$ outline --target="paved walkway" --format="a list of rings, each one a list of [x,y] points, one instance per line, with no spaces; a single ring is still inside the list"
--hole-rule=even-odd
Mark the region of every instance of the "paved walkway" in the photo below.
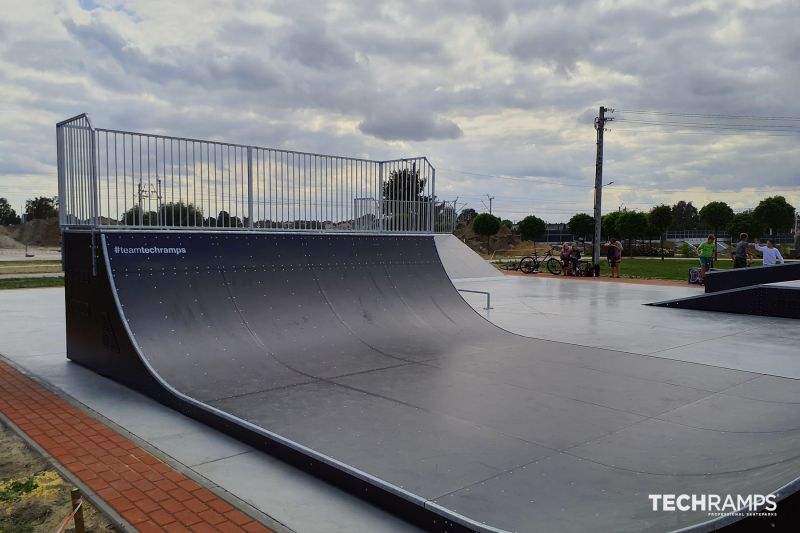
[[[0,360],[0,412],[83,483],[125,520],[141,532],[162,531],[270,532],[266,528],[207,489],[175,470],[128,439],[43,387],[4,362]]]
[[[623,278],[611,278],[606,276],[596,277],[562,276],[555,276],[548,273],[543,276],[549,279],[554,279],[564,281],[591,282],[604,282],[643,285],[692,287],[684,281],[655,279]],[[528,274],[517,271],[501,271],[504,275],[511,276],[536,277],[537,274]],[[538,274],[542,278],[543,273]],[[699,287],[699,285],[694,285],[693,287]]]

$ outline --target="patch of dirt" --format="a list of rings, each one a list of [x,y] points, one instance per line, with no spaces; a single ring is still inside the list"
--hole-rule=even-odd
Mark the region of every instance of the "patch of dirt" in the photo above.
[[[37,246],[48,247],[60,246],[60,230],[57,217],[44,220],[32,220],[23,225],[17,226],[11,235],[19,243]]]
[[[460,227],[453,233],[475,251],[480,254],[487,255],[491,253],[487,249],[487,237],[475,233],[472,228],[473,221],[465,227]],[[519,238],[511,233],[511,230],[505,226],[501,226],[497,234],[490,238],[491,243],[490,246],[491,251],[503,250],[507,250],[519,242]]]
[[[19,249],[24,248],[24,245],[15,240],[7,234],[0,234],[0,249]]]
[[[70,486],[45,459],[26,445],[24,441],[8,428],[0,424],[0,509],[0,531],[12,533],[54,532],[66,516],[71,513],[70,496]],[[84,520],[87,532],[112,532],[120,531],[92,506],[84,500],[83,508]],[[74,527],[70,524],[65,531],[71,531]]]

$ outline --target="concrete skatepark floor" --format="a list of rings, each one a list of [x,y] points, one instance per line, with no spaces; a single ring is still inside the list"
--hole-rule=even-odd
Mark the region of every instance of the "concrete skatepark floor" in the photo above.
[[[119,424],[217,486],[248,502],[290,529],[298,531],[409,531],[415,529],[402,521],[332,487],[110,381],[69,362],[64,358],[63,289],[41,289],[0,294],[0,312],[3,318],[0,352],[17,364]],[[457,282],[458,287],[492,291],[493,311],[484,312],[480,295],[464,295],[475,308],[500,326],[517,333],[542,338],[714,365],[720,367],[797,378],[800,374],[796,345],[798,335],[791,320],[645,308],[641,303],[667,297],[678,298],[692,291],[688,287],[624,287],[611,283],[578,284],[556,279],[530,278]]]

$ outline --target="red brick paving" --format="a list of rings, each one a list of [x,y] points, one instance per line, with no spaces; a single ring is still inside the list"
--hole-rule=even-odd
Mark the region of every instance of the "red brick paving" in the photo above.
[[[128,439],[38,384],[4,362],[0,361],[0,411],[18,427],[101,498],[122,517],[141,532],[160,531],[202,531],[269,532],[267,528],[233,507],[210,491],[175,470]]]

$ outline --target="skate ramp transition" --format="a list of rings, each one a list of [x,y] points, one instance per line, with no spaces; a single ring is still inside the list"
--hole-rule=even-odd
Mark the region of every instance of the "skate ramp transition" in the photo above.
[[[765,267],[754,267],[730,270],[713,271],[707,274],[704,294],[684,298],[651,303],[653,306],[767,316],[790,318],[800,318],[800,287],[796,282],[800,277],[800,264]]]
[[[503,278],[502,273],[470,248],[456,236],[451,234],[435,234],[434,239],[438,254],[445,271],[451,279],[458,280],[485,278]]]
[[[443,268],[432,236],[221,232],[67,231],[64,235],[68,357],[391,510],[429,530],[528,531],[660,531],[691,527],[704,531],[733,522],[737,518],[709,516],[708,511],[653,511],[650,494],[777,494],[779,501],[795,492],[800,471],[800,381],[671,360],[522,337],[500,329],[477,314],[458,294]]]

